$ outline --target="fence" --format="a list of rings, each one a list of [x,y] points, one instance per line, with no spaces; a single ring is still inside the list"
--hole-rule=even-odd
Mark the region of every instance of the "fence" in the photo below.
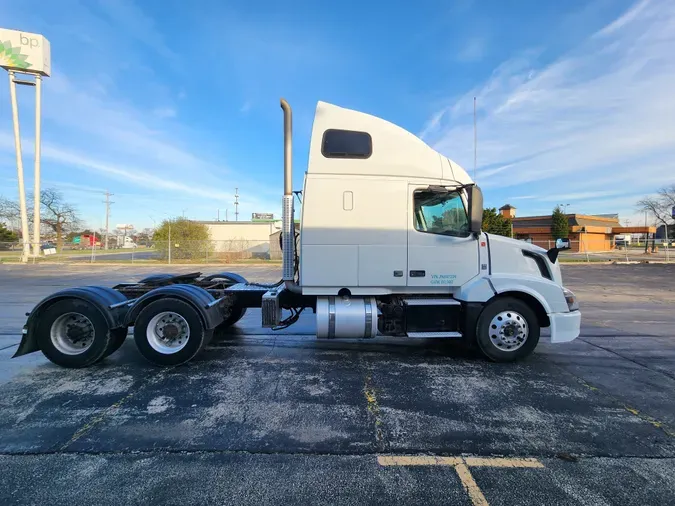
[[[246,261],[250,262],[276,260],[276,254],[270,252],[270,241],[238,240],[207,241],[156,241],[143,246],[132,244],[122,247],[105,249],[99,245],[91,246],[64,244],[60,251],[53,242],[40,244],[40,255],[34,258],[32,246],[28,263],[59,262],[94,263],[99,262],[163,264],[178,263],[188,264],[197,263],[226,263]],[[22,243],[17,242],[9,243],[0,241],[0,263],[21,262],[22,250]]]
[[[644,241],[617,245],[611,241],[602,239],[597,240],[587,239],[570,241],[570,249],[560,253],[561,262],[587,262],[610,261],[638,262],[649,261],[661,261],[670,262],[675,248],[675,240],[666,241],[662,239],[650,240],[646,245]],[[527,240],[527,242],[548,250],[555,246],[555,240]]]
[[[52,243],[41,244],[39,257],[30,257],[28,262],[69,262],[92,263],[99,262],[165,264],[222,263],[268,261],[280,261],[281,254],[278,244],[272,244],[268,241],[240,240],[242,239],[218,241],[161,241],[152,242],[145,246],[133,245],[129,247],[104,249],[100,246],[78,246],[67,243],[59,252]],[[560,253],[561,262],[635,261],[639,262],[645,260],[670,262],[675,246],[675,241],[666,242],[662,240],[650,241],[645,251],[645,243],[633,243],[623,246],[615,246],[605,241],[571,241],[571,249]],[[0,262],[20,262],[22,250],[21,243],[0,242]],[[548,250],[555,246],[555,241],[526,241]]]

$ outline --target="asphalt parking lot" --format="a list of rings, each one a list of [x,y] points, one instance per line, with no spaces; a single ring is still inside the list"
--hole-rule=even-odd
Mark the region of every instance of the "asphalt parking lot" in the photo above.
[[[67,370],[51,365],[38,353],[12,360],[26,312],[43,297],[63,286],[116,283],[140,278],[152,269],[127,266],[0,266],[0,504],[482,504],[671,504],[675,492],[675,265],[644,265],[567,265],[562,268],[566,285],[579,294],[583,316],[582,336],[573,343],[550,345],[544,336],[534,355],[519,364],[493,364],[456,346],[436,342],[374,341],[367,344],[315,341],[312,315],[304,315],[298,324],[277,334],[259,327],[260,311],[252,311],[227,334],[221,335],[193,362],[171,370],[146,365],[129,338],[121,350],[96,366],[83,370]],[[279,276],[276,268],[247,266],[235,269],[250,279],[274,282]],[[176,266],[170,272],[188,272],[196,269]],[[222,270],[200,266],[203,272]]]

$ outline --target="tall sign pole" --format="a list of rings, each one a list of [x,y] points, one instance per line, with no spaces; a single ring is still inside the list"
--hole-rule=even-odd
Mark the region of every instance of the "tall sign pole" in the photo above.
[[[26,263],[30,254],[31,239],[29,233],[21,145],[16,84],[35,86],[36,95],[35,112],[36,110],[35,125],[34,203],[33,222],[33,255],[38,256],[40,252],[40,199],[41,169],[40,165],[41,153],[41,91],[42,77],[48,77],[51,73],[50,43],[43,35],[15,30],[0,29],[0,66],[8,71],[10,83],[10,94],[15,141],[17,172],[23,244],[22,262]],[[34,78],[30,80],[17,77],[17,74]]]
[[[40,251],[40,229],[41,183],[41,169],[40,165],[41,155],[41,89],[42,77],[39,75],[35,75],[35,87],[36,99],[35,106],[35,132],[34,177],[34,214],[33,237],[33,253],[35,257],[39,257]]]
[[[30,252],[30,242],[25,194],[24,175],[19,124],[18,107],[17,101],[15,75],[13,70],[8,71],[9,77],[10,93],[16,155],[18,185],[21,221],[23,248],[21,259],[22,263],[27,263]]]

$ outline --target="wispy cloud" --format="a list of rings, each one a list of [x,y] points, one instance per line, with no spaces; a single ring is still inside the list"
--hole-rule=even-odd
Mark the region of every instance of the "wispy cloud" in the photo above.
[[[99,6],[106,16],[111,19],[121,32],[120,37],[124,35],[144,44],[158,54],[171,62],[172,64],[176,64],[178,60],[178,56],[167,44],[165,40],[165,36],[161,33],[153,19],[147,15],[140,6],[130,0],[99,0]]]
[[[675,156],[675,101],[671,98],[675,74],[675,3],[645,0],[636,4],[622,16],[582,42],[573,50],[547,65],[540,65],[540,51],[529,51],[500,65],[487,81],[435,113],[428,121],[422,133],[427,142],[469,168],[473,163],[473,137],[472,120],[473,96],[478,96],[478,179],[482,186],[502,188],[526,184],[536,184],[536,190],[548,195],[558,193],[555,199],[576,197],[580,200],[591,200],[601,195],[614,194],[619,183],[632,192],[645,192],[664,174],[671,173]],[[510,170],[493,169],[516,163]]]
[[[487,40],[485,37],[477,36],[471,36],[459,50],[456,55],[456,60],[463,62],[474,62],[482,59],[486,52],[487,48]]]
[[[171,107],[158,107],[153,110],[153,114],[160,119],[174,118],[177,116],[177,112],[175,108]]]

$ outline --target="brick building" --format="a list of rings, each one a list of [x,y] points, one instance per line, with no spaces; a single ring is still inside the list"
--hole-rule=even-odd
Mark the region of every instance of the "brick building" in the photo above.
[[[615,248],[613,236],[621,234],[644,233],[655,233],[655,227],[622,227],[619,221],[618,214],[584,215],[575,213],[566,215],[568,220],[569,228],[569,238],[571,242],[571,250],[577,252],[608,251]],[[516,217],[515,212],[516,208],[507,204],[500,208],[500,213],[507,218],[512,219],[513,237],[522,240],[526,240],[546,249],[553,247],[554,239],[551,233],[552,215],[521,217]]]

